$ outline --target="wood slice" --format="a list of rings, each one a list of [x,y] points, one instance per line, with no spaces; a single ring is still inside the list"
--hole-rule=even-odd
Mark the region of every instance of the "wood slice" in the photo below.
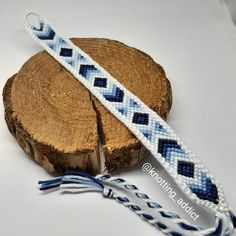
[[[99,173],[103,162],[101,152],[102,146],[105,154],[105,165],[109,172],[125,167],[133,166],[147,154],[146,150],[130,131],[101,105],[98,100],[65,69],[46,52],[42,51],[35,55],[26,62],[17,74],[8,80],[4,88],[3,95],[5,110],[5,118],[9,129],[25,152],[50,172],[62,172],[66,169],[79,169],[94,174]],[[171,107],[172,100],[170,84],[162,67],[154,62],[152,58],[144,53],[114,40],[90,38],[86,39],[71,39],[74,43],[80,47],[132,92],[165,119]],[[102,144],[99,149],[99,139]]]

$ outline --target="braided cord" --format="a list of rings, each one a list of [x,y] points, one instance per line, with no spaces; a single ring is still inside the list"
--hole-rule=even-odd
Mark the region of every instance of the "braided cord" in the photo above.
[[[223,221],[228,220],[224,215],[218,212],[215,216],[215,226],[207,229],[204,229],[200,226],[192,224],[175,213],[169,211],[165,209],[159,204],[150,199],[147,194],[140,191],[137,186],[128,182],[122,178],[118,177],[112,177],[106,174],[101,174],[94,177],[104,183],[109,183],[114,185],[118,185],[126,191],[130,191],[133,192],[135,197],[145,202],[147,207],[151,209],[155,209],[158,211],[160,218],[164,219],[178,226],[178,230],[184,231],[184,236],[188,231],[188,234],[191,233],[194,235],[219,235],[223,232],[222,230],[217,234],[217,233],[222,226]],[[148,213],[144,212],[145,216],[142,215],[143,212],[139,212],[139,206],[129,203],[134,206],[129,207],[144,219],[167,235],[180,235],[179,233],[171,231],[168,227],[168,225],[162,224],[158,217],[156,220],[153,216]],[[222,235],[225,235],[233,233],[236,223],[236,219],[231,211],[227,214],[231,222],[228,227]],[[124,202],[129,202],[127,196]]]
[[[150,199],[147,195],[139,190],[137,186],[128,182],[122,178],[99,174],[95,178],[85,173],[77,171],[67,171],[66,175],[49,180],[43,181],[39,181],[41,191],[49,190],[55,188],[60,188],[66,192],[75,192],[96,191],[101,192],[107,198],[115,199],[119,203],[127,207],[138,215],[143,220],[149,223],[166,235],[172,236],[191,235],[201,236],[226,235],[230,235],[233,231],[233,222],[235,225],[235,219],[232,218],[232,224],[230,224],[228,228],[223,229],[223,223],[225,219],[223,215],[219,213],[215,215],[215,226],[204,230],[201,226],[193,225],[173,212],[170,212],[165,209],[159,204]],[[114,186],[118,185],[123,190],[127,193],[132,192],[132,197],[130,198],[122,195],[107,187],[108,184]],[[138,204],[131,201],[136,199],[143,201],[148,208],[154,209],[159,213],[157,217],[143,209],[143,207]]]
[[[26,17],[25,27],[28,33],[51,55],[79,80],[109,111],[131,130],[134,134],[161,164],[175,181],[188,198],[200,205],[206,207],[216,214],[217,222],[217,235],[225,235],[229,230],[233,228],[232,218],[230,214],[230,209],[226,203],[224,195],[221,187],[217,181],[179,138],[164,120],[156,113],[148,107],[138,98],[123,86],[88,55],[66,38],[57,33],[54,27],[43,17],[35,13],[29,13]],[[39,23],[37,26],[32,26],[27,19],[33,14],[38,17]],[[192,231],[197,231],[197,227],[193,226]],[[145,220],[152,222],[151,216]],[[127,206],[131,203],[123,201]],[[148,216],[143,213],[140,217]],[[60,185],[60,182],[52,184]],[[128,198],[118,198],[123,200]]]

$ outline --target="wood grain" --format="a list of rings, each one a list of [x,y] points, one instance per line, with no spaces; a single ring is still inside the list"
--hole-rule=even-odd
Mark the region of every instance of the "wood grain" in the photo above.
[[[100,138],[105,156],[105,165],[109,172],[134,165],[147,155],[147,151],[128,129],[122,124],[94,98],[86,88],[46,52],[42,51],[30,58],[22,67],[18,73],[8,80],[4,88],[3,95],[5,110],[5,118],[9,129],[25,152],[50,172],[62,172],[66,169],[78,169],[94,174],[101,172],[101,163],[98,144]],[[79,46],[127,88],[165,119],[171,107],[172,100],[171,87],[162,67],[153,61],[151,57],[140,51],[114,40],[91,38],[84,39],[73,39],[74,43]]]

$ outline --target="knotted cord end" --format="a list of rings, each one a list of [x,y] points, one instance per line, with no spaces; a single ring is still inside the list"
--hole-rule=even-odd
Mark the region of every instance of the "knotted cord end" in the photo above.
[[[88,190],[89,189],[93,191],[98,191],[102,192],[105,197],[112,198],[114,194],[112,190],[105,187],[104,186],[98,179],[96,179],[92,176],[86,173],[78,171],[74,171],[68,170],[65,176],[56,177],[56,178],[49,180],[40,181],[37,183],[41,186],[38,188],[42,191],[59,188],[67,189],[67,191],[72,191],[71,186],[73,186],[73,189],[77,189],[79,193],[87,189]]]

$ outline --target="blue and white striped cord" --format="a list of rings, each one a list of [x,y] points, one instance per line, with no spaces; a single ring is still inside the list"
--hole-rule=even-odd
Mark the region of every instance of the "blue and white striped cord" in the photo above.
[[[88,174],[78,171],[67,171],[65,176],[58,177],[50,180],[43,181],[39,181],[40,186],[40,190],[44,191],[59,188],[67,192],[77,192],[94,191],[101,192],[104,196],[104,197],[113,199],[127,207],[143,219],[165,234],[170,236],[193,235],[201,236],[204,235],[209,236],[230,235],[233,229],[233,226],[236,227],[236,217],[229,211],[229,215],[232,221],[232,225],[227,230],[223,226],[225,219],[220,213],[215,216],[215,226],[204,230],[201,226],[191,224],[187,220],[183,219],[175,213],[166,210],[159,204],[151,200],[148,195],[140,191],[137,186],[134,185],[119,177],[112,177],[106,174],[107,175],[100,174],[94,177]],[[117,185],[127,193],[132,192],[133,194],[132,200],[136,198],[137,199],[145,202],[145,206],[151,209],[155,209],[158,213],[157,217],[148,212],[144,211],[141,206],[136,203],[133,203],[129,197],[120,195],[109,187],[105,186],[109,184],[114,186]]]
[[[48,21],[40,15],[35,13],[30,13],[26,15],[25,26],[28,33],[52,56],[62,65],[98,99],[104,106],[134,134],[171,176],[186,196],[200,206],[208,209],[216,215],[216,225],[214,229],[201,230],[202,235],[229,235],[233,232],[235,225],[232,221],[234,218],[229,207],[226,202],[222,188],[216,179],[204,166],[180,139],[166,122],[155,112],[148,107],[137,97],[129,91],[87,54],[73,44],[69,39],[62,37]],[[86,176],[79,179],[80,185],[85,185],[85,187],[99,190],[103,189],[106,193],[106,188],[95,181],[97,178],[93,179]],[[41,184],[43,188],[58,186],[66,184],[67,178],[63,178]],[[30,25],[29,16],[33,14],[37,16],[39,21],[37,26]],[[154,219],[146,214],[141,214],[142,218],[149,217],[146,221],[153,222]],[[189,231],[200,231],[199,227],[192,226],[191,228],[189,223]],[[173,217],[173,213],[169,220],[177,221],[178,217]],[[76,182],[78,179],[72,179],[67,180]],[[129,200],[123,204],[130,204]],[[172,235],[179,235],[175,231]],[[166,230],[162,229],[163,233]]]

